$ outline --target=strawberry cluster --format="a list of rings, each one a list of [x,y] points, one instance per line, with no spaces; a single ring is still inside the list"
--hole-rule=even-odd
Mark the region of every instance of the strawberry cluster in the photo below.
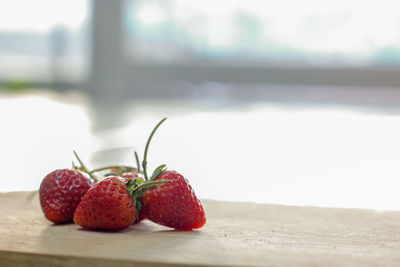
[[[168,171],[164,164],[154,170],[153,174],[149,177],[147,173],[147,154],[150,142],[156,130],[167,118],[163,118],[156,126],[151,133],[147,142],[141,169],[136,151],[135,154],[137,167],[119,165],[102,167],[89,171],[78,155],[74,153],[80,165],[79,167],[74,164],[72,169],[66,169],[56,170],[48,174],[42,181],[39,192],[41,207],[46,218],[55,223],[66,223],[72,221],[76,224],[90,230],[111,231],[116,231],[128,228],[131,225],[144,219],[148,219],[156,223],[179,230],[189,230],[201,228],[206,222],[205,212],[201,203],[187,180],[182,175],[175,171]]]

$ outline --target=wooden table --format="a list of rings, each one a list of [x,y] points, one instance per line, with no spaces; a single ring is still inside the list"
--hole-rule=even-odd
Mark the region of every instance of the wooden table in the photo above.
[[[45,219],[41,212],[37,197],[28,200],[29,192],[0,193],[0,266],[193,266],[339,266],[400,266],[400,212],[379,212],[367,210],[318,208],[209,201],[204,201],[208,219],[206,226],[202,230],[186,232],[176,231],[145,221],[131,227],[125,231],[114,233],[86,231],[74,224],[54,225]]]

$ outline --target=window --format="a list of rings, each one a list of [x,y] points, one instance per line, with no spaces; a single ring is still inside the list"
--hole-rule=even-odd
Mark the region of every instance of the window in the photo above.
[[[362,67],[374,65],[385,67],[400,67],[400,17],[399,12],[400,4],[395,0],[363,1],[355,0],[323,1],[313,0],[295,1],[251,0],[247,1],[233,0],[226,1],[194,0],[189,1],[175,0],[128,0],[125,4],[124,23],[126,35],[125,48],[131,59],[136,64],[152,62],[162,64],[191,63],[240,64],[255,66],[284,66],[339,67]]]
[[[88,1],[75,0],[65,1],[57,1],[45,0],[29,1],[15,0],[3,2],[0,6],[0,80],[19,80],[41,82],[68,82],[81,80],[87,71],[86,44],[86,36],[88,29],[87,17],[88,13]]]

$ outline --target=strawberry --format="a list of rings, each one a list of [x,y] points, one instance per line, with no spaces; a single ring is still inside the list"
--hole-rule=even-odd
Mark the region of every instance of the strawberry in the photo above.
[[[134,221],[136,217],[136,209],[132,198],[127,190],[126,179],[120,177],[114,176],[112,177],[108,177],[93,186],[87,193],[79,204],[76,210],[73,218],[75,223],[85,228],[92,230],[106,230],[115,231],[124,229],[130,226]]]
[[[126,172],[128,173],[124,173],[120,176],[123,178],[130,180],[140,179],[140,182],[143,182],[143,180],[139,175],[138,173]],[[140,212],[140,210],[137,210],[137,217],[134,223],[137,223],[145,219],[147,219],[146,218],[143,212]]]
[[[172,183],[155,185],[155,187],[143,190],[142,202],[143,208],[143,212],[147,219],[162,225],[180,230],[190,230],[200,228],[206,223],[205,213],[202,205],[200,201],[196,196],[188,181],[182,175],[175,171],[165,171],[158,176],[155,180],[170,180]]]
[[[93,186],[93,181],[87,177],[80,171],[67,169],[59,169],[48,174],[43,180],[40,186],[39,193],[40,201],[43,213],[47,219],[55,223],[64,223],[72,221],[75,210],[85,193]]]
[[[106,178],[93,186],[86,194],[76,209],[73,220],[77,224],[85,228],[92,230],[99,230],[116,231],[128,228],[135,220],[141,204],[137,200],[141,194],[142,187],[143,188],[154,186],[155,184],[169,182],[167,181],[162,181],[144,182],[140,179],[128,179],[116,176],[112,176]]]
[[[150,188],[144,188],[142,194],[141,202],[142,206],[142,214],[148,219],[154,222],[162,225],[180,230],[189,230],[201,228],[206,223],[206,219],[204,209],[200,201],[196,196],[188,181],[182,175],[175,171],[166,171],[166,166],[162,165],[157,168],[149,180],[147,173],[147,154],[149,145],[154,134],[157,129],[167,118],[163,118],[155,127],[151,133],[147,141],[144,153],[144,159],[142,164],[145,182],[170,181],[170,183],[158,184]]]

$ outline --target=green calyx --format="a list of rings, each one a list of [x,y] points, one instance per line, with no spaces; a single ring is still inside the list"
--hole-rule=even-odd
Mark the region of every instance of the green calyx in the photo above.
[[[137,218],[142,208],[141,200],[142,196],[142,191],[140,190],[136,190],[136,189],[139,185],[143,184],[144,180],[140,178],[135,178],[137,179],[129,179],[127,182],[127,190],[129,194],[132,198],[135,206],[136,208]]]
[[[143,189],[155,187],[156,185],[161,184],[169,183],[172,181],[168,180],[148,181],[144,181],[143,179],[139,178],[135,179],[130,179],[127,183],[127,189],[129,193],[132,197],[141,198],[142,191]]]
[[[137,214],[139,214],[141,209],[142,209],[142,205],[141,201],[143,194],[143,189],[150,188],[154,187],[159,184],[169,183],[172,182],[168,180],[150,181],[146,181],[140,178],[136,178],[132,179],[128,179],[127,184],[127,190],[129,194],[133,199],[137,212]]]

